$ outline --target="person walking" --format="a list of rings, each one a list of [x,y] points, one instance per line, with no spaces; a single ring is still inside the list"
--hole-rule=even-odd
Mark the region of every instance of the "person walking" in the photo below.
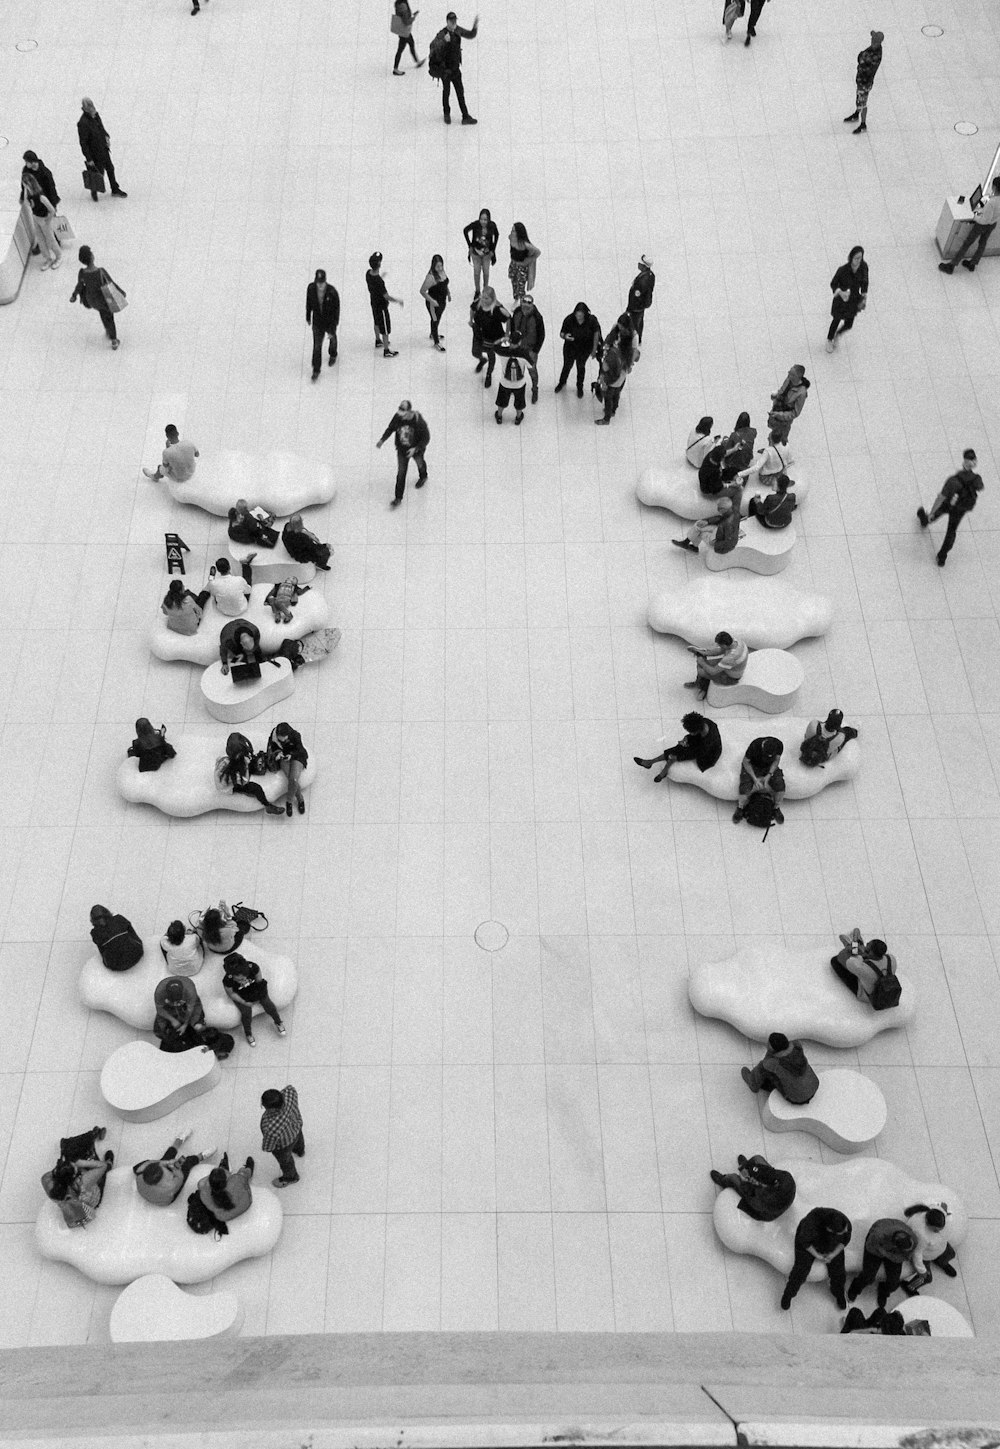
[[[483,288],[488,284],[491,264],[496,265],[496,249],[499,239],[499,231],[491,216],[490,209],[484,208],[480,212],[477,220],[471,222],[464,227],[463,234],[468,250],[468,260],[472,266],[475,292],[473,302],[478,301]]]
[[[990,237],[1000,219],[1000,175],[993,178],[990,196],[982,200],[974,215],[972,224],[964,241],[953,257],[938,264],[938,270],[948,275],[953,274],[956,263],[960,261],[969,272],[974,272],[984,253]],[[966,259],[965,255],[974,245],[977,249],[970,259]]]
[[[200,11],[200,0],[193,0],[191,14],[192,16],[197,15]],[[204,0],[205,4],[208,0]]]
[[[608,425],[618,409],[622,391],[628,375],[628,368],[618,347],[610,343],[603,350],[598,380],[592,386],[598,399],[603,403],[604,410],[603,417],[595,419],[595,425]]]
[[[294,1158],[304,1156],[305,1148],[302,1117],[295,1087],[289,1084],[283,1090],[269,1089],[262,1094],[261,1105],[264,1109],[260,1122],[262,1150],[275,1156],[281,1170],[280,1175],[271,1181],[274,1187],[283,1188],[300,1180]]]
[[[381,252],[376,251],[369,257],[369,267],[366,273],[366,283],[368,288],[375,332],[375,346],[383,348],[383,357],[395,357],[399,353],[390,348],[391,321],[389,311],[389,304],[393,303],[402,307],[404,300],[391,296],[388,292],[384,278],[381,273],[383,257]]]
[[[559,379],[553,391],[560,393],[568,381],[572,367],[576,367],[576,390],[578,398],[583,398],[586,365],[590,358],[598,356],[602,345],[602,334],[599,322],[585,302],[580,301],[564,320],[559,334],[563,342],[563,364]]]
[[[538,380],[537,359],[545,338],[545,326],[543,317],[534,304],[534,299],[530,294],[526,294],[510,316],[509,333],[511,342],[518,347],[527,361],[531,385],[531,401],[534,405],[538,400]]]
[[[528,291],[533,290],[536,274],[536,262],[542,251],[530,242],[526,228],[522,222],[514,222],[508,237],[510,252],[508,273],[515,302],[520,301]]]
[[[392,31],[398,38],[397,48],[393,64],[393,76],[401,76],[405,73],[399,66],[405,51],[408,47],[415,63],[415,68],[421,68],[425,63],[425,59],[418,58],[412,35],[413,24],[420,12],[411,10],[408,0],[395,0],[394,11],[390,27]]]
[[[488,369],[483,386],[488,389],[491,384],[496,358],[496,347],[504,337],[511,315],[498,301],[494,288],[487,284],[483,288],[479,301],[470,308],[470,322],[473,332],[472,352],[477,359],[476,373],[481,372],[484,366]]]
[[[944,540],[937,554],[938,567],[943,567],[954,544],[958,528],[963,517],[975,507],[979,493],[983,490],[984,484],[980,475],[976,472],[977,458],[975,451],[970,448],[963,452],[962,467],[947,479],[932,505],[930,515],[922,506],[917,509],[917,517],[923,530],[943,514],[948,515],[948,524]]]
[[[475,39],[478,31],[478,13],[475,18],[471,29],[466,29],[458,25],[456,12],[450,10],[446,17],[446,26],[435,38],[439,48],[438,68],[442,84],[443,119],[446,124],[451,124],[450,96],[453,88],[461,112],[463,125],[477,125],[479,121],[467,110],[462,73],[462,39]]]
[[[864,247],[856,246],[851,249],[847,262],[839,267],[830,282],[832,292],[831,321],[827,336],[826,352],[833,352],[837,344],[838,332],[851,330],[858,313],[866,307],[869,284],[869,269],[864,257]]]
[[[106,174],[110,183],[112,196],[125,199],[128,194],[119,187],[110,153],[109,142],[110,138],[92,99],[85,97],[81,101],[82,113],[77,122],[78,136],[90,182],[90,194],[94,202],[98,202],[98,191],[94,182],[98,176]]]
[[[884,39],[884,32],[872,30],[870,45],[858,53],[857,59],[856,82],[856,109],[849,115],[844,117],[844,124],[859,121],[853,134],[863,133],[867,130],[866,121],[868,102],[874,79],[882,61],[882,43]]]
[[[104,268],[97,266],[92,249],[84,244],[79,250],[78,257],[81,264],[76,286],[69,299],[71,303],[78,299],[85,308],[97,311],[113,350],[117,350],[121,344],[117,334],[114,313],[109,306],[103,288],[110,283],[124,296],[124,292],[113,280]]]
[[[756,24],[763,10],[766,0],[750,0],[750,11],[744,43],[744,47],[749,47],[753,38],[756,38]]]
[[[655,275],[649,258],[645,254],[639,259],[637,275],[630,288],[626,311],[631,321],[639,344],[642,340],[645,312],[651,307],[655,285]]]
[[[430,338],[436,350],[444,352],[445,348],[440,339],[439,325],[447,304],[451,299],[449,287],[449,279],[445,271],[443,257],[439,254],[433,254],[429,270],[420,289],[430,318]]]
[[[397,472],[394,498],[389,506],[396,507],[401,501],[404,493],[409,461],[413,459],[417,468],[416,489],[422,488],[427,480],[427,467],[424,454],[430,440],[430,432],[426,421],[420,413],[414,409],[409,399],[402,399],[397,410],[375,447],[380,448],[393,434],[397,456]]]
[[[44,193],[37,177],[27,170],[22,179],[22,200],[26,201],[30,209],[38,248],[42,255],[41,270],[56,269],[61,265],[62,254],[54,233],[55,209],[52,203]]]
[[[312,380],[317,381],[321,369],[324,338],[329,338],[328,355],[328,366],[336,364],[338,354],[337,333],[340,317],[340,299],[337,290],[328,282],[325,270],[317,268],[313,282],[307,285],[306,302],[306,322],[311,326],[313,338],[312,361]]]

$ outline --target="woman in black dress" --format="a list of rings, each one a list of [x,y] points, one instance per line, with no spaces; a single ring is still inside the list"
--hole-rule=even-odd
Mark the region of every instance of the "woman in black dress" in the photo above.
[[[429,270],[420,289],[430,318],[430,338],[436,350],[443,352],[445,349],[440,339],[439,326],[445,309],[450,298],[449,279],[445,271],[443,257],[436,253],[432,258]]]
[[[848,261],[837,269],[830,283],[833,294],[831,313],[832,319],[827,335],[826,350],[831,353],[836,347],[838,332],[851,330],[857,314],[865,308],[869,283],[869,270],[864,258],[864,248],[856,245],[850,251]]]
[[[470,322],[473,332],[473,353],[477,358],[476,373],[482,371],[483,367],[488,365],[484,387],[489,389],[496,360],[496,345],[503,340],[511,314],[498,300],[492,286],[484,285],[481,299],[471,307]]]

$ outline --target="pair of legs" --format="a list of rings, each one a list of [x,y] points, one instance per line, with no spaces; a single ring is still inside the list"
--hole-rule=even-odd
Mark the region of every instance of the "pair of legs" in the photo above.
[[[113,350],[118,348],[119,344],[115,323],[114,314],[104,306],[97,309],[106,334],[112,345]]]
[[[193,1026],[189,1026],[181,1033],[173,1033],[170,1037],[160,1038],[159,1051],[174,1054],[199,1048],[204,1045],[200,1031],[196,1030]]]
[[[888,1299],[899,1286],[903,1264],[883,1258],[866,1250],[863,1254],[861,1272],[854,1278],[847,1296],[852,1303],[866,1287],[875,1282],[880,1269],[884,1269],[884,1279],[878,1284],[877,1297],[879,1306],[884,1307]]]
[[[45,259],[41,262],[41,269],[57,268],[61,263],[62,257],[60,248],[54,233],[54,218],[48,214],[44,216],[34,216],[35,229],[38,242]]]
[[[503,420],[503,414],[509,402],[513,401],[515,412],[515,424],[519,425],[523,419],[525,408],[525,394],[526,390],[524,386],[512,390],[501,384],[498,387],[496,403],[495,418],[497,423],[501,424]]]
[[[87,1132],[74,1136],[61,1139],[60,1146],[60,1157],[68,1161],[78,1162],[90,1159],[95,1161],[99,1160],[96,1144],[107,1136],[106,1127],[95,1126]]]
[[[967,510],[957,507],[953,504],[941,503],[928,516],[922,508],[918,510],[918,516],[922,527],[926,527],[944,514],[949,518],[945,536],[937,555],[938,566],[943,567],[956,539],[958,527]]]
[[[251,1004],[237,999],[230,998],[240,1014],[241,1023],[247,1043],[252,1046],[256,1045],[252,1029],[253,1008]],[[278,1010],[266,991],[259,1003],[279,1030],[279,1034],[284,1035],[283,1024]]]
[[[397,472],[394,497],[391,506],[397,506],[403,498],[410,456],[408,452],[397,448]],[[417,468],[418,475],[416,485],[418,489],[423,487],[427,480],[427,468],[424,451],[416,451],[412,456]]]
[[[473,251],[471,261],[473,272],[475,292],[475,300],[480,297],[483,287],[488,285],[491,265],[491,258],[489,254],[482,255]]]
[[[577,396],[582,398],[584,394],[585,371],[587,362],[591,354],[589,350],[583,353],[578,352],[568,343],[564,343],[563,352],[563,364],[559,379],[555,389],[557,393],[563,389],[569,379],[570,373],[574,366],[576,370],[576,388]]]
[[[702,699],[707,695],[709,683],[714,682],[724,685],[730,685],[738,683],[741,676],[735,676],[697,655],[696,660],[696,680],[686,682],[685,687],[693,688],[699,690]]]
[[[106,159],[98,163],[87,159],[87,166],[89,170],[106,174],[110,184],[112,196],[124,197],[128,195],[118,186],[115,170],[109,154]],[[98,193],[95,189],[91,189],[91,195],[94,202],[98,201]]]
[[[304,766],[302,760],[289,758],[281,760],[281,768],[287,778],[288,782],[285,799],[285,806],[286,814],[290,816],[292,812],[293,803],[297,804],[298,813],[305,814],[305,804],[300,782]]]
[[[489,345],[484,345],[480,352],[476,369],[478,373],[486,365],[487,371],[483,386],[488,389],[491,385],[496,359],[496,353],[494,347]]]
[[[856,88],[856,108],[851,114],[843,118],[845,123],[859,121],[854,134],[866,131],[866,119],[870,89]]]
[[[183,1156],[179,1163],[183,1176],[181,1185],[178,1191],[178,1197],[186,1182],[187,1178],[194,1167],[209,1159],[214,1154],[210,1151],[203,1153]],[[163,1154],[162,1160],[172,1160],[177,1158],[179,1150],[190,1134],[188,1131],[184,1136],[176,1138],[172,1144]]]
[[[511,283],[513,297],[515,302],[521,301],[528,291],[528,263],[511,261],[507,274]]]
[[[269,802],[261,786],[255,781],[247,781],[246,783],[232,785],[233,794],[242,794],[254,799],[264,806],[267,813],[272,814],[283,814],[282,808]]]
[[[402,74],[400,63],[407,48],[409,49],[416,66],[419,67],[424,63],[418,59],[412,35],[400,35],[393,65],[393,74]]]
[[[644,768],[650,768],[655,764],[663,762],[663,768],[654,778],[654,782],[659,782],[667,776],[671,764],[694,758],[694,751],[688,748],[682,741],[665,751],[660,755],[649,760],[634,756],[634,762]]]
[[[430,321],[430,337],[437,350],[445,351],[440,341],[439,328],[441,319],[445,309],[444,305],[434,306],[429,300],[425,302]]]
[[[383,356],[392,357],[398,354],[389,347],[389,340],[391,332],[391,321],[388,308],[377,308],[373,305],[372,310],[375,338],[375,347],[383,347]]]
[[[836,975],[853,994],[860,999],[863,995],[859,981],[856,975],[852,973],[838,955],[830,958],[831,967]]]
[[[444,120],[450,123],[451,115],[450,100],[452,87],[454,92],[464,123],[476,124],[467,109],[461,70],[457,69],[449,74],[445,74],[442,80],[442,101]]]
[[[286,1148],[278,1149],[273,1152],[281,1171],[279,1177],[272,1182],[275,1187],[283,1187],[299,1181],[299,1174],[294,1159],[305,1155],[304,1135],[301,1129],[296,1140]]]
[[[312,322],[313,341],[312,358],[312,376],[314,380],[318,377],[321,369],[323,345],[327,332],[321,323]],[[328,365],[332,365],[336,362],[338,353],[336,330],[329,332]]]
[[[971,272],[975,270],[984,253],[990,237],[997,223],[986,225],[974,224],[954,257],[939,264],[939,270],[950,275],[954,270],[955,265],[960,261],[965,268]],[[963,260],[966,254],[973,247],[977,248],[971,258]]]
[[[604,409],[603,417],[594,421],[598,425],[608,425],[618,410],[622,391],[622,387],[603,387],[602,392],[602,398]]]
[[[801,1287],[806,1281],[816,1260],[806,1249],[796,1246],[793,1266],[786,1283],[780,1303],[781,1308],[787,1310]],[[841,1250],[826,1265],[830,1290],[840,1310],[846,1308],[846,1271],[844,1254]]]
[[[835,345],[839,331],[848,331],[852,329],[856,314],[834,313],[827,334],[828,344]],[[787,432],[781,442],[787,442]]]

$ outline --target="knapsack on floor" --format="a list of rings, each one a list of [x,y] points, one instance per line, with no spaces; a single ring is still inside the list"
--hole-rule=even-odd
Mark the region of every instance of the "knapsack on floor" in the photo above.
[[[775,820],[777,806],[774,798],[770,793],[761,790],[751,793],[742,808],[742,818],[747,824],[764,830],[764,840]]]

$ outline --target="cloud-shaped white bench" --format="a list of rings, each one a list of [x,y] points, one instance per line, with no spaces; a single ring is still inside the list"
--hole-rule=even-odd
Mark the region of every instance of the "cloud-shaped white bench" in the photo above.
[[[655,631],[678,636],[699,647],[709,646],[723,629],[753,648],[775,647],[786,648],[798,640],[826,633],[832,621],[832,603],[824,596],[803,591],[780,579],[755,577],[739,569],[720,574],[706,575],[655,594],[649,601],[647,621]]]
[[[970,1338],[975,1336],[974,1331],[960,1311],[944,1300],[922,1293],[905,1299],[894,1306],[906,1323],[922,1319],[927,1320],[933,1338],[948,1337]]]
[[[215,761],[224,754],[225,735],[209,736],[183,735],[171,740],[178,754],[154,772],[140,773],[136,759],[126,758],[117,769],[117,786],[122,797],[131,802],[151,805],[168,815],[184,818],[219,810],[249,813],[263,809],[259,801],[248,796],[217,789],[214,773]],[[269,802],[274,803],[286,792],[287,780],[283,773],[272,772],[255,778]],[[308,788],[317,776],[314,757],[311,753],[309,763],[300,778],[301,787]],[[266,746],[268,731],[258,731],[258,738],[249,735],[258,751]]]
[[[79,997],[84,1006],[111,1014],[134,1028],[151,1032],[155,1017],[154,992],[158,982],[172,974],[163,961],[157,936],[144,939],[144,957],[127,972],[109,972],[95,954],[84,963],[79,980]],[[224,957],[206,951],[205,965],[193,979],[209,1026],[229,1029],[240,1024],[239,1012],[225,993],[222,983]],[[259,964],[273,1002],[281,1010],[291,1004],[297,989],[297,969],[292,959],[259,946],[252,934],[242,942],[240,953]],[[253,1012],[258,1016],[264,1008],[254,1003]],[[183,1053],[184,1058],[196,1053]]]
[[[756,518],[746,518],[741,525],[740,538],[735,548],[726,553],[718,553],[706,540],[701,543],[699,553],[708,571],[717,573],[733,569],[742,569],[761,575],[774,575],[786,569],[797,540],[794,524],[780,530],[764,528]]]
[[[224,450],[212,457],[200,457],[193,478],[181,484],[166,480],[168,489],[175,501],[199,507],[216,516],[225,517],[238,498],[252,498],[256,504],[277,516],[286,516],[332,500],[336,491],[331,467],[288,452],[271,452],[263,456],[230,450]]]
[[[229,1232],[217,1241],[214,1234],[196,1235],[186,1224],[187,1197],[211,1166],[204,1163],[194,1168],[177,1200],[167,1207],[150,1204],[138,1194],[130,1166],[116,1167],[107,1177],[103,1201],[93,1222],[82,1228],[68,1228],[56,1203],[46,1199],[39,1210],[35,1232],[36,1247],[44,1258],[70,1264],[94,1282],[113,1285],[127,1284],[147,1274],[161,1273],[176,1283],[195,1283],[210,1280],[238,1262],[270,1253],[280,1237],[283,1213],[278,1195],[255,1179],[252,1184],[253,1201],[248,1211],[228,1224]]]
[[[828,786],[856,775],[860,762],[859,742],[852,740],[823,768],[810,768],[801,764],[798,755],[808,722],[803,718],[789,717],[784,719],[762,721],[736,720],[719,722],[722,752],[716,764],[702,773],[693,761],[678,762],[670,767],[669,780],[674,783],[690,784],[702,789],[717,799],[734,801],[738,798],[740,766],[750,741],[765,735],[780,738],[785,746],[781,764],[786,783],[786,799],[793,800],[810,798]]]
[[[698,473],[684,461],[665,468],[655,466],[646,468],[640,475],[636,488],[636,495],[639,501],[647,506],[663,508],[684,519],[692,521],[712,515],[715,509],[716,498],[702,494],[698,485]],[[796,468],[789,466],[789,477],[793,479],[793,490],[800,505],[807,495],[809,486],[807,476]],[[745,514],[751,496],[763,497],[774,491],[773,485],[750,481],[744,490],[743,509]]]
[[[221,1080],[221,1070],[214,1052],[208,1047],[177,1053],[165,1053],[146,1040],[136,1040],[118,1047],[105,1062],[100,1075],[100,1088],[105,1101],[126,1120],[148,1122],[169,1114],[185,1101],[211,1090]]]
[[[237,1294],[227,1290],[201,1295],[187,1294],[165,1275],[157,1273],[138,1278],[122,1291],[112,1308],[109,1324],[111,1342],[160,1342],[238,1336],[244,1320],[244,1312]]]
[[[787,1276],[794,1260],[794,1234],[799,1222],[814,1206],[839,1209],[851,1220],[853,1231],[846,1253],[847,1272],[860,1270],[865,1235],[874,1220],[884,1217],[901,1217],[906,1207],[922,1202],[931,1204],[946,1200],[950,1211],[947,1233],[949,1242],[956,1246],[964,1239],[969,1224],[966,1209],[954,1190],[941,1184],[918,1181],[887,1160],[866,1157],[829,1165],[805,1159],[772,1163],[791,1173],[796,1182],[796,1198],[786,1212],[773,1222],[757,1222],[739,1210],[737,1192],[727,1187],[718,1193],[713,1212],[714,1229],[723,1243],[734,1252],[760,1257]],[[808,1281],[821,1282],[827,1274],[823,1264],[815,1264]]]
[[[771,1032],[780,1032],[792,1039],[804,1038],[836,1047],[856,1047],[889,1030],[903,1026],[913,1018],[916,1006],[916,992],[911,980],[900,971],[901,998],[898,1006],[880,1011],[854,996],[833,972],[829,962],[833,951],[820,948],[794,950],[781,946],[747,946],[725,960],[699,964],[689,975],[688,990],[692,1006],[702,1015],[726,1021],[749,1038],[763,1043]]]
[[[803,1131],[815,1136],[839,1153],[852,1154],[871,1144],[883,1130],[887,1119],[887,1107],[884,1096],[876,1084],[856,1071],[834,1067],[817,1073],[819,1086],[811,1100],[804,1104],[791,1104],[778,1091],[771,1091],[763,1101],[761,1113],[764,1124],[772,1132]]]
[[[804,672],[800,663],[792,654],[780,649],[762,649],[751,652],[743,675],[737,684],[727,685],[714,681],[709,684],[708,703],[715,708],[726,708],[741,703],[771,714],[781,713],[791,707],[804,680]]]
[[[280,538],[273,549],[265,549],[258,545],[245,545],[229,540],[228,549],[230,557],[238,567],[254,553],[252,564],[255,578],[268,583],[278,582],[295,575],[301,583],[311,582],[315,577],[317,570],[313,563],[296,561],[290,556]],[[279,532],[283,525],[282,520],[276,520],[274,526]]]
[[[224,675],[220,661],[210,665],[202,673],[200,688],[206,711],[215,719],[228,724],[238,724],[248,721],[294,693],[295,687],[294,673],[288,659],[281,658],[263,662],[259,679],[235,683],[231,672]]]
[[[272,586],[266,582],[254,582],[246,611],[238,617],[259,628],[261,648],[266,655],[275,654],[285,641],[298,639],[328,624],[329,607],[323,593],[314,586],[299,598],[292,609],[292,621],[286,624],[275,622],[271,609],[264,601]],[[206,666],[219,660],[219,639],[222,628],[233,621],[232,617],[221,613],[210,598],[207,603],[199,627],[194,634],[186,635],[170,630],[163,615],[159,614],[151,632],[150,649],[156,658],[166,661],[184,661]]]

